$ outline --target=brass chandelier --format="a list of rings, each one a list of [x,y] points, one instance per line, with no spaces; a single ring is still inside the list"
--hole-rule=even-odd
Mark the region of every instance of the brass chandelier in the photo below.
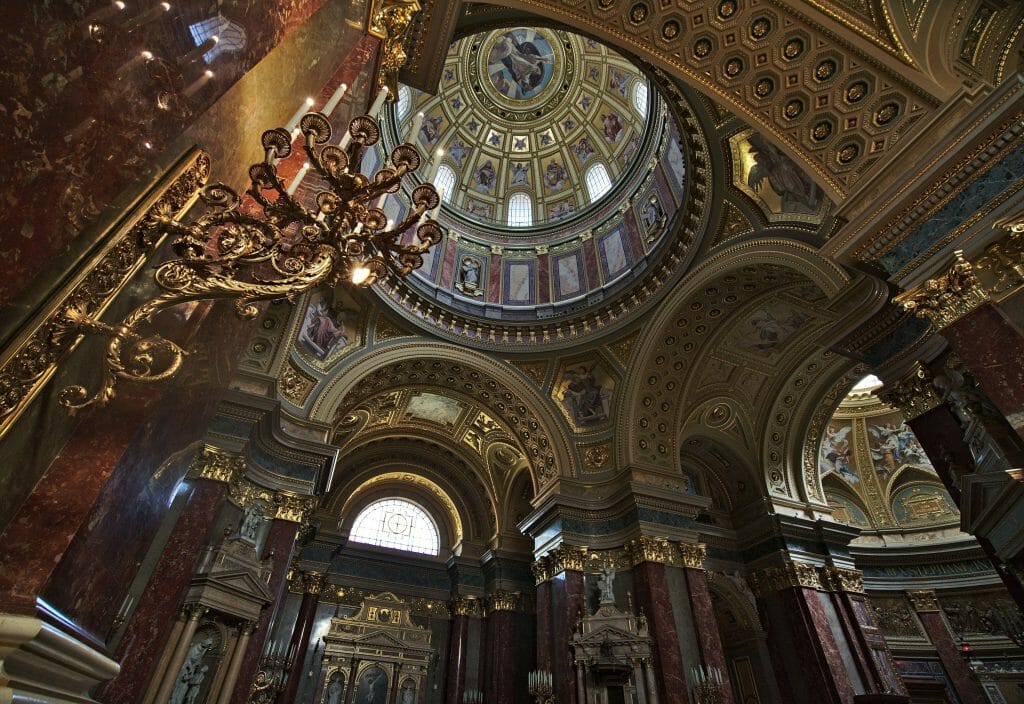
[[[169,210],[146,217],[143,236],[152,244],[167,234],[176,257],[157,266],[153,279],[163,292],[135,308],[114,326],[100,321],[78,306],[66,309],[57,336],[97,333],[109,337],[99,389],[91,394],[83,385],[66,386],[59,395],[60,403],[72,411],[113,399],[117,381],[158,382],[178,373],[186,353],[177,343],[146,329],[155,314],[174,306],[202,300],[233,299],[238,316],[250,320],[259,314],[255,302],[285,299],[294,303],[298,296],[322,284],[368,286],[390,271],[401,278],[423,265],[422,255],[441,239],[442,231],[435,219],[441,198],[430,182],[414,187],[411,194],[412,208],[400,223],[391,223],[381,207],[387,194],[397,193],[403,179],[423,163],[418,149],[410,143],[399,144],[390,154],[390,164],[369,178],[358,171],[364,150],[380,141],[380,125],[369,115],[354,118],[339,144],[331,144],[332,130],[326,114],[309,111],[299,122],[309,166],[326,186],[315,193],[312,209],[299,201],[278,175],[276,163],[292,154],[292,132],[284,127],[263,132],[264,160],[249,167],[250,184],[245,192],[259,208],[260,212],[224,183],[209,184],[199,194],[208,209],[192,223],[178,221]],[[402,236],[415,225],[416,243],[402,243]]]

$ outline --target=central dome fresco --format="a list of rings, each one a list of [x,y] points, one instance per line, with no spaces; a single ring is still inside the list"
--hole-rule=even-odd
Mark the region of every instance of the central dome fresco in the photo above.
[[[687,195],[687,165],[675,117],[645,74],[630,61],[592,38],[547,28],[512,27],[466,36],[450,46],[434,96],[402,85],[384,125],[384,137],[363,167],[367,173],[379,167],[381,158],[402,140],[417,144],[432,166],[419,170],[419,178],[431,178],[443,196],[439,219],[447,235],[425,258],[424,265],[404,281],[381,282],[392,304],[424,321],[434,322],[424,303],[438,304],[459,314],[443,330],[462,338],[496,340],[495,322],[508,325],[567,320],[630,289],[655,260]],[[408,192],[389,198],[384,208],[390,217],[400,218],[408,207]],[[501,342],[510,340],[508,330],[501,333]],[[510,339],[528,340],[520,331]]]

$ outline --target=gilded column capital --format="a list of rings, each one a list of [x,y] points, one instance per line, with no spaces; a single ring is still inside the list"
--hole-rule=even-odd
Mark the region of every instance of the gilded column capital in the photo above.
[[[256,620],[245,620],[237,623],[237,630],[240,635],[252,635],[256,628],[257,624]]]
[[[275,512],[273,518],[280,520],[303,524],[307,524],[318,503],[317,497],[311,496],[303,496],[282,492],[275,492],[274,497]]]
[[[531,568],[537,585],[549,580],[552,576],[550,572],[546,557],[542,557],[531,563]]]
[[[574,571],[583,572],[588,552],[585,546],[562,545],[547,554],[548,563],[550,570],[550,575],[553,576],[565,571]]]
[[[832,566],[825,566],[820,569],[820,580],[825,590],[835,592],[860,593],[864,592],[862,571],[854,569],[849,569]]]
[[[973,263],[982,284],[988,291],[990,296],[1001,298],[1012,294],[1024,284],[1024,221],[1018,217],[1005,226],[1010,234],[1005,238],[986,247],[983,253],[974,259]]]
[[[935,408],[940,405],[942,401],[933,384],[933,376],[930,371],[916,360],[910,370],[895,382],[885,384],[879,394],[883,401],[901,410],[908,420],[912,420]]]
[[[212,446],[204,446],[191,463],[188,473],[191,477],[223,482],[229,484],[236,480],[241,478],[245,471],[245,461],[244,457],[225,452]]]
[[[936,328],[943,329],[970,313],[988,300],[988,294],[977,277],[974,266],[964,258],[962,249],[954,252],[954,262],[945,273],[926,281],[918,286],[895,297],[894,301],[904,309],[931,321]]]
[[[786,560],[783,565],[765,568],[752,574],[749,581],[754,592],[759,596],[789,588],[809,588],[821,590],[822,586],[818,570],[815,566],[810,564]]]
[[[704,563],[707,553],[707,548],[706,544],[700,543],[679,543],[678,547],[683,566],[687,568],[703,570],[705,567]]]
[[[935,590],[908,590],[906,593],[912,604],[915,611],[919,613],[936,612],[940,612],[940,608]]]
[[[644,562],[655,562],[665,564],[673,563],[673,553],[672,546],[668,539],[663,537],[655,537],[641,536],[626,543],[624,547],[631,561],[634,566]]]
[[[487,596],[486,601],[486,614],[502,611],[511,612],[519,610],[520,598],[520,593],[499,590]]]
[[[368,30],[370,34],[383,40],[378,71],[378,88],[386,86],[390,89],[392,96],[397,96],[397,75],[408,59],[404,46],[406,35],[414,15],[421,11],[420,0],[376,0],[372,3]]]
[[[460,616],[480,617],[480,606],[478,598],[470,595],[455,595],[450,602],[450,611],[453,615]]]
[[[325,584],[325,575],[321,573],[312,571],[302,573],[302,584],[304,593],[315,595],[320,595]]]
[[[179,611],[179,617],[181,620],[197,622],[199,621],[208,613],[209,609],[201,604],[195,603],[183,605]]]

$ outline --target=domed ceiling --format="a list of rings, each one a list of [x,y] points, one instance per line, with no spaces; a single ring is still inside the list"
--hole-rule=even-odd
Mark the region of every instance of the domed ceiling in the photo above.
[[[450,45],[436,96],[402,86],[386,121],[383,141],[363,169],[369,173],[398,141],[415,141],[438,170],[433,182],[445,193],[439,220],[448,234],[425,258],[424,266],[404,281],[381,282],[392,304],[428,323],[436,322],[426,310],[438,304],[459,314],[457,323],[450,316],[443,332],[464,339],[496,339],[485,327],[565,320],[625,295],[664,255],[675,218],[687,197],[689,174],[678,125],[655,86],[634,64],[599,42],[566,31],[515,26],[465,37]],[[407,193],[389,198],[384,210],[399,219],[409,206]],[[513,332],[513,339],[528,344],[531,336]],[[673,251],[678,256],[687,245],[675,242]],[[673,104],[685,105],[681,96],[673,95]],[[573,330],[593,330],[589,325],[576,325]],[[420,168],[418,176],[426,179],[428,168]]]

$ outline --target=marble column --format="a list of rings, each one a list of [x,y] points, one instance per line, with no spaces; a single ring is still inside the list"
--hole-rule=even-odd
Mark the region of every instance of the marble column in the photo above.
[[[229,704],[235,689],[242,663],[247,656],[248,645],[256,626],[254,622],[248,621],[240,625],[239,632],[227,669],[216,700],[216,704]]]
[[[960,358],[964,365],[1020,437],[1024,438],[1024,366],[1020,365],[1024,357],[1024,336],[1016,326],[1008,320],[995,304],[984,303],[960,319],[947,326],[941,333]]]
[[[673,614],[673,609],[667,581],[665,564],[646,559],[635,564],[633,573],[638,605],[647,619],[653,642],[655,665],[657,699],[665,704],[688,704],[689,698],[684,672],[679,636]],[[638,554],[639,558],[656,557],[652,555]]]
[[[935,592],[930,590],[907,591],[908,596],[927,635],[935,648],[938,657],[957,695],[963,704],[987,704],[988,699],[978,681],[967,665],[951,633],[938,603]]]
[[[208,543],[210,527],[227,494],[227,485],[222,482],[199,478],[191,480],[193,484],[186,506],[178,518],[150,579],[127,625],[116,652],[121,664],[121,673],[97,693],[102,701],[131,701],[135,694],[144,690],[153,672],[161,651],[160,644],[166,642],[198,562]]]
[[[485,700],[488,704],[515,704],[515,687],[517,672],[516,633],[516,610],[519,599],[517,594],[499,591],[487,597],[486,641],[484,645],[487,653],[487,676],[483,684]]]
[[[569,646],[576,622],[584,603],[584,582],[581,561],[576,570],[569,567],[577,567],[576,563],[572,562],[554,574],[552,581],[552,669],[556,701],[568,704],[577,704],[575,682],[573,653]]]
[[[324,582],[324,575],[314,572],[307,572],[302,575],[302,580],[304,592],[287,652],[289,656],[285,685],[278,699],[278,704],[295,704],[297,693],[303,677],[305,660],[312,631],[315,621],[319,598]]]
[[[681,544],[680,549],[683,556],[691,609],[699,649],[703,665],[717,668],[721,673],[724,684],[721,704],[733,704],[733,697],[728,668],[714,611],[703,562],[706,550],[704,545]]]
[[[300,525],[296,522],[279,519],[273,519],[265,541],[262,559],[272,558],[272,569],[268,587],[275,600],[262,611],[247,645],[245,656],[241,664],[236,683],[230,700],[231,704],[245,704],[250,694],[249,689],[259,669],[261,657],[272,628],[274,618],[281,606],[284,596],[287,592],[287,574],[290,566],[296,538]]]
[[[659,700],[657,690],[657,686],[653,670],[653,662],[649,659],[644,659],[643,664],[644,684],[646,700],[647,704],[658,704]]]
[[[847,640],[850,652],[855,661],[867,694],[888,694],[907,695],[906,689],[898,673],[887,643],[864,596],[862,574],[856,570],[833,567],[824,567],[821,572],[823,585],[830,591],[834,607]]]
[[[788,561],[781,566],[767,568],[754,573],[751,578],[763,622],[766,626],[768,644],[782,699],[789,704],[852,704],[854,694],[852,682],[840,655],[839,647],[831,630],[817,590],[822,588],[816,568],[812,565]]]
[[[469,620],[470,616],[478,607],[475,598],[458,595],[454,598],[451,605],[452,612],[451,633],[449,644],[448,669],[446,679],[446,704],[462,704],[463,695],[465,691],[468,662],[468,654]]]
[[[551,617],[551,584],[547,576],[542,573],[535,576],[544,581],[539,581],[536,588],[536,668],[541,671],[552,671]],[[535,575],[537,570],[535,564]]]

